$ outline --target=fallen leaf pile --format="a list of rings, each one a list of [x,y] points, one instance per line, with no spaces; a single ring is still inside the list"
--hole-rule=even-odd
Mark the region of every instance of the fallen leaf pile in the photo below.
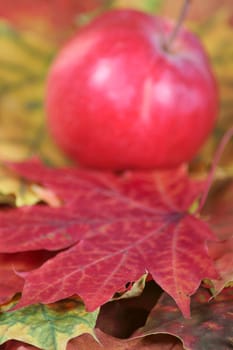
[[[52,189],[64,204],[57,208],[39,205],[5,210],[0,213],[0,244],[2,253],[13,253],[43,249],[52,250],[63,250],[40,268],[26,274],[20,306],[38,303],[50,303],[77,294],[83,298],[89,310],[93,310],[105,303],[118,291],[122,290],[127,282],[136,280],[147,271],[159,285],[175,299],[185,316],[189,316],[189,298],[197,289],[203,278],[218,278],[207,252],[207,240],[215,240],[215,237],[205,223],[189,213],[188,210],[200,192],[201,184],[190,181],[183,168],[176,171],[149,174],[139,173],[127,173],[119,178],[111,174],[87,172],[70,168],[61,170],[45,168],[42,164],[33,161],[12,166],[19,174]]]
[[[39,160],[34,160],[18,163],[7,163],[8,167],[26,180],[40,185],[54,193],[54,198],[59,198],[60,206],[53,206],[45,203],[39,203],[32,206],[6,207],[0,212],[0,252],[2,273],[11,277],[6,285],[0,285],[0,299],[7,304],[15,293],[22,293],[21,298],[9,315],[21,315],[20,312],[28,312],[36,305],[47,305],[76,295],[81,297],[90,314],[112,299],[117,292],[125,293],[137,279],[146,273],[165,291],[164,297],[171,304],[170,294],[178,306],[172,304],[176,314],[183,321],[183,316],[190,317],[189,304],[190,296],[195,293],[203,280],[207,280],[215,286],[217,295],[231,279],[231,263],[218,263],[225,259],[226,252],[218,247],[232,239],[231,233],[227,232],[228,226],[218,230],[229,214],[232,192],[228,190],[229,199],[221,195],[220,208],[212,202],[212,208],[208,210],[215,215],[206,221],[190,213],[193,204],[202,194],[205,181],[192,180],[184,167],[175,170],[149,173],[137,172],[129,172],[119,175],[109,173],[88,171],[75,168],[47,168]],[[202,312],[210,307],[215,308],[215,304],[209,306],[207,295],[199,306]],[[171,334],[178,337],[185,343],[184,337],[165,329],[154,332]],[[228,305],[232,308],[233,294],[229,295]],[[13,326],[11,338],[17,340]],[[35,344],[24,336],[20,340]],[[197,330],[203,326],[198,322]],[[196,349],[190,344],[189,349]],[[222,241],[216,242],[218,236]],[[212,294],[206,292],[210,299]],[[159,318],[163,327],[163,319]]]

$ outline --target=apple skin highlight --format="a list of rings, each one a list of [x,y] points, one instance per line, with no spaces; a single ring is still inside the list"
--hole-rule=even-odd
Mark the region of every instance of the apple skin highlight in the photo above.
[[[181,29],[178,36],[172,43],[170,48],[166,49],[166,43],[173,28],[174,24],[167,20],[134,10],[113,10],[102,15],[80,30],[76,35],[61,51],[52,65],[48,78],[46,97],[46,103],[48,126],[56,142],[66,154],[82,165],[98,169],[108,169],[112,170],[170,168],[192,159],[206,140],[214,126],[218,112],[218,91],[217,84],[205,51],[196,36],[187,30]]]

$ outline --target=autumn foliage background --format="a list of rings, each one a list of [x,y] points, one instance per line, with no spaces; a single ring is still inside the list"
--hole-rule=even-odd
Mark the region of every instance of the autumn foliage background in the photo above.
[[[22,161],[37,155],[46,165],[59,166],[70,165],[70,161],[57,148],[47,133],[43,106],[46,77],[50,65],[57,51],[67,39],[93,16],[108,8],[115,7],[131,7],[176,18],[182,1],[136,0],[36,0],[0,1],[0,157],[1,161],[0,174],[0,202],[2,207],[9,206],[33,205],[40,200],[56,206],[57,199],[52,193],[38,186],[31,186],[31,182],[38,182],[29,167],[27,175],[16,169],[24,178],[17,176],[6,166],[5,161]],[[208,349],[225,350],[232,349],[233,339],[233,308],[232,289],[229,285],[210,308],[200,308],[200,303],[207,300],[206,290],[201,290],[195,295],[193,303],[193,317],[191,321],[185,321],[172,300],[165,294],[152,312],[151,321],[143,330],[136,330],[145,323],[147,315],[161,293],[159,287],[149,281],[141,297],[108,303],[102,309],[98,318],[96,335],[104,345],[104,349],[174,349],[184,349],[193,350]],[[202,179],[209,170],[216,149],[223,135],[233,125],[233,7],[232,0],[197,0],[192,2],[192,7],[186,24],[199,35],[209,54],[219,82],[221,101],[219,120],[213,133],[200,153],[189,166],[189,171],[195,178]],[[34,305],[26,322],[24,314],[4,313],[9,307],[9,300],[3,299],[4,281],[14,279],[10,254],[0,253],[0,275],[1,279],[0,308],[4,315],[2,323],[0,314],[0,348],[6,350],[19,349],[20,345],[30,350],[30,344],[45,349],[65,349],[67,344],[69,349],[102,349],[91,335],[81,335],[85,333],[92,333],[97,315],[86,313],[78,298],[67,300],[46,310],[49,321],[63,329],[57,332],[58,345],[46,345],[43,333],[51,335],[48,325],[43,325],[43,312],[38,305]],[[216,170],[214,183],[205,208],[204,215],[212,217],[212,225],[223,240],[220,247],[213,243],[208,247],[220,270],[224,272],[223,280],[230,283],[233,279],[233,240],[232,236],[233,218],[233,183],[233,141],[227,145]],[[14,257],[14,266],[18,272],[29,266],[35,268],[54,255],[54,252],[31,252],[23,253],[19,251]],[[40,332],[30,337],[28,328],[23,333],[16,324],[31,323],[35,313],[41,315]],[[209,313],[212,318],[212,330],[210,338],[205,338],[206,329],[202,317]],[[127,338],[135,329],[138,333],[136,338],[127,343],[120,338]],[[6,284],[7,293],[13,295],[22,282],[19,278],[19,285],[10,290]],[[145,281],[141,280],[136,287],[136,294],[142,291]],[[179,334],[174,329],[176,321],[183,327]],[[7,338],[3,336],[8,328],[12,329]],[[170,311],[166,319],[163,309]],[[70,322],[71,318],[76,318],[77,324]],[[66,318],[61,320],[57,317],[65,314]],[[195,329],[196,337],[191,338]],[[4,246],[0,242],[0,249]],[[152,317],[156,311],[156,318]],[[226,319],[229,324],[226,328]],[[17,336],[22,333],[21,339]]]

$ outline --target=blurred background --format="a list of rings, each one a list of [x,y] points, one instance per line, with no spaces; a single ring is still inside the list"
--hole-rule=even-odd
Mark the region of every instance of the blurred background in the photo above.
[[[152,13],[167,16],[175,19],[178,15],[183,2],[182,0],[84,0],[0,0],[0,159],[19,160],[38,155],[48,164],[57,165],[67,164],[67,160],[53,143],[48,134],[46,129],[43,103],[46,78],[49,67],[58,50],[69,37],[94,16],[111,8],[127,7],[140,9]],[[192,171],[204,171],[208,169],[218,144],[223,134],[233,123],[233,0],[193,0],[185,25],[190,28],[199,35],[209,54],[220,85],[221,103],[220,116],[215,129],[202,151],[190,165]],[[227,146],[218,171],[225,176],[233,175],[233,141]],[[0,178],[6,176],[0,171]]]

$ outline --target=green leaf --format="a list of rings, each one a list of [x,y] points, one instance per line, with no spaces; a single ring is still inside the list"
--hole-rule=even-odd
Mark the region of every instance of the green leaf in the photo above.
[[[82,334],[86,333],[90,334],[95,338],[94,329],[98,312],[98,311],[90,313],[86,312],[83,304],[76,298],[70,298],[59,302],[47,305],[38,304],[15,311],[9,312],[4,312],[0,314],[0,345],[11,339],[18,340],[27,343],[45,350],[65,350],[69,340]]]
[[[143,2],[144,4],[144,10],[150,12],[154,13],[159,11],[159,8],[160,10],[162,4],[162,0],[148,0]]]
[[[128,1],[122,0],[115,0],[113,4],[116,8],[120,7],[133,8],[143,11],[154,13],[158,12],[160,9],[162,5],[162,0],[143,0],[145,1],[137,0],[126,0]]]

